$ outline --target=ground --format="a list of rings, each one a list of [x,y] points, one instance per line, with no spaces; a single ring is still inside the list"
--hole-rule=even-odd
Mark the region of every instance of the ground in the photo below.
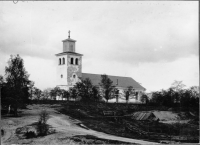
[[[1,122],[4,133],[1,139],[1,144],[7,145],[8,144],[74,144],[72,145],[81,144],[97,144],[95,143],[102,144],[157,144],[153,142],[134,139],[126,138],[95,131],[84,126],[80,120],[74,119],[57,111],[59,107],[62,107],[58,104],[54,105],[29,105],[28,104],[27,109],[20,110],[20,117],[2,116],[2,120]],[[22,127],[30,126],[37,122],[39,117],[39,115],[38,115],[42,109],[44,109],[48,111],[50,115],[50,119],[46,122],[51,126],[51,129],[56,131],[48,135],[43,137],[39,137],[27,139],[22,136],[18,133],[17,134],[17,130],[24,128]]]

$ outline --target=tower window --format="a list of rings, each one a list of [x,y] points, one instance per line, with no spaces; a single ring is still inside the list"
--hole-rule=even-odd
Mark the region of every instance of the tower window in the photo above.
[[[61,65],[61,58],[59,58],[59,65]]]
[[[75,59],[71,58],[71,64],[73,64],[73,60]]]
[[[63,58],[63,64],[65,64],[65,58]]]
[[[77,75],[73,75],[73,78],[77,77],[75,76]]]
[[[78,59],[77,57],[75,61],[76,65],[78,65]]]
[[[63,78],[63,75],[61,73],[61,78]]]

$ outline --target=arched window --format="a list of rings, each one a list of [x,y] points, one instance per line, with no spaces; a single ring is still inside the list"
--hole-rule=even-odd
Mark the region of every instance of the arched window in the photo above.
[[[71,58],[71,64],[73,64],[73,58]]]
[[[77,66],[78,64],[78,58],[76,58],[75,63]]]
[[[76,78],[76,75],[73,75],[73,78]]]
[[[59,58],[59,65],[61,65],[61,58]]]
[[[65,58],[63,58],[63,64],[65,64]]]
[[[61,73],[61,78],[63,78],[63,75]]]

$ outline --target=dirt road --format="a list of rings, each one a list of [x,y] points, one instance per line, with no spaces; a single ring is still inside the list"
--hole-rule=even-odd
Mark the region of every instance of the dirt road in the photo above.
[[[69,116],[61,114],[54,109],[50,107],[44,106],[42,107],[38,105],[36,106],[29,106],[29,110],[23,110],[23,112],[24,116],[22,117],[15,118],[11,117],[7,118],[2,118],[2,124],[5,131],[5,135],[2,138],[1,143],[4,144],[57,144],[70,144],[70,137],[72,137],[78,135],[92,135],[97,137],[100,138],[112,140],[116,140],[125,142],[143,144],[157,144],[157,143],[128,138],[120,137],[112,135],[107,134],[89,129],[82,124],[81,125],[81,121],[71,118]],[[44,137],[41,137],[29,139],[20,139],[16,136],[15,132],[16,128],[28,125],[37,121],[38,119],[38,114],[41,109],[45,109],[51,114],[49,120],[46,122],[53,127],[52,128],[56,130],[56,133],[48,135]]]
[[[158,143],[144,141],[140,140],[133,139],[121,137],[111,135],[100,132],[99,132],[89,129],[82,124],[81,123],[79,120],[73,120],[69,118],[71,117],[64,115],[52,115],[50,119],[48,120],[48,124],[52,125],[55,129],[61,131],[59,132],[64,132],[68,134],[69,136],[71,132],[71,135],[77,134],[80,135],[92,135],[97,137],[100,138],[112,140],[117,140],[125,142],[135,143],[144,144],[156,144]],[[77,125],[78,124],[80,125]],[[83,127],[80,127],[81,126]]]

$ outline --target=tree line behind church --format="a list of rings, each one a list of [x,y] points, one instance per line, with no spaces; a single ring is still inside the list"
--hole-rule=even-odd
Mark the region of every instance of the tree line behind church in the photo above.
[[[94,86],[89,78],[87,78],[78,83],[67,91],[59,88],[59,87],[44,89],[43,91],[38,88],[34,86],[34,82],[29,79],[29,74],[25,69],[23,59],[18,55],[16,56],[11,56],[8,62],[8,66],[5,67],[5,75],[0,75],[0,86],[1,90],[0,94],[2,94],[1,99],[1,103],[2,107],[10,107],[14,108],[15,115],[17,115],[18,108],[22,108],[31,103],[31,100],[36,100],[39,102],[42,100],[56,100],[56,96],[60,96],[67,101],[72,100],[87,102],[107,102],[111,99],[116,98],[123,96],[127,103],[130,98],[131,94],[134,96],[136,92],[134,90],[131,86],[125,89],[121,92],[114,86],[112,81],[108,77],[107,75],[101,75],[101,81],[99,82],[99,86]],[[184,90],[184,86],[181,81],[175,81],[172,85],[168,90],[155,91],[151,93],[151,97],[144,93],[140,98],[142,102],[146,102],[146,104],[156,106],[160,106],[173,107],[180,104],[184,108],[198,108],[199,102],[199,88],[194,86]],[[123,95],[120,94],[123,93]]]

